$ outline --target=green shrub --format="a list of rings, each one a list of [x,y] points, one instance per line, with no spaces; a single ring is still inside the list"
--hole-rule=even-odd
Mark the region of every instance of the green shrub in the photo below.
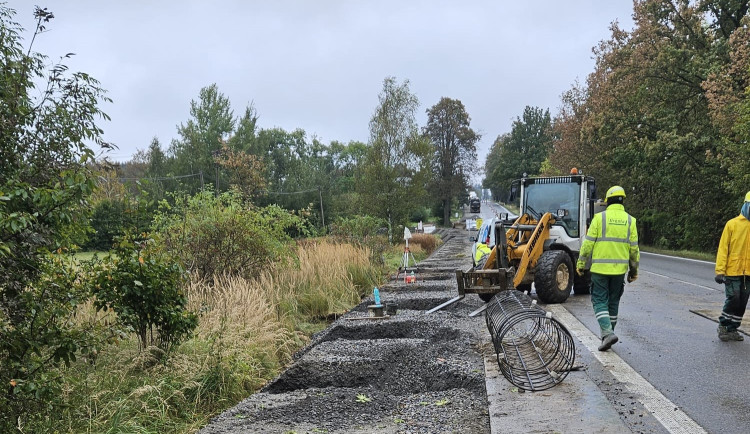
[[[113,309],[117,314],[118,320],[137,334],[142,349],[154,345],[167,351],[189,337],[197,324],[197,316],[187,310],[187,299],[181,288],[183,281],[183,271],[177,262],[152,246],[153,240],[126,236],[121,239],[112,253],[96,266],[92,283],[92,291],[96,296],[95,304],[100,309]]]
[[[121,236],[130,231],[136,233],[149,232],[152,218],[155,211],[153,201],[149,199],[149,193],[139,185],[139,191],[137,196],[128,196],[122,199],[106,199],[98,201],[94,206],[91,218],[91,226],[93,230],[83,248],[87,250],[99,250],[106,251],[112,248],[116,238]]]
[[[303,219],[276,206],[254,209],[246,207],[240,196],[231,192],[226,192],[217,197],[209,190],[190,197],[177,197],[173,206],[162,201],[162,207],[154,222],[155,235],[161,246],[176,256],[188,272],[202,278],[210,278],[215,275],[254,277],[268,264],[292,255],[289,245],[290,240],[289,231],[307,235],[306,225]]]
[[[431,214],[431,210],[426,207],[421,207],[416,209],[410,214],[409,221],[415,223],[420,221],[425,222],[429,221]]]
[[[0,379],[8,392],[0,395],[0,432],[11,432],[19,422],[23,425],[29,424],[36,418],[43,418],[50,412],[57,412],[64,404],[62,397],[63,380],[54,372],[57,365],[74,363],[78,356],[96,353],[98,343],[93,329],[78,325],[72,321],[78,305],[86,300],[86,292],[80,283],[71,259],[60,253],[37,261],[40,268],[38,279],[27,287],[14,301],[14,310],[0,309]]]
[[[125,205],[123,201],[115,200],[105,200],[98,203],[94,208],[91,220],[91,224],[94,231],[89,237],[89,240],[85,243],[83,247],[90,250],[109,250],[112,246],[114,242],[114,238],[122,235],[126,226],[125,215]]]
[[[365,215],[367,216],[354,216],[350,218],[342,217],[331,225],[331,234],[337,237],[350,238],[361,242],[363,239],[377,235],[380,229],[388,225],[384,219]]]

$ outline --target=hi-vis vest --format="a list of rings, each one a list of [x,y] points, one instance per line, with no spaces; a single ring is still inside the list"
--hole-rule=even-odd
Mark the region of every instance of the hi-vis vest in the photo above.
[[[639,259],[638,237],[636,223],[636,219],[629,215],[621,204],[612,204],[604,211],[595,215],[582,244],[577,265],[578,269],[589,269],[594,273],[609,275],[627,274],[629,267],[632,274],[637,274]]]

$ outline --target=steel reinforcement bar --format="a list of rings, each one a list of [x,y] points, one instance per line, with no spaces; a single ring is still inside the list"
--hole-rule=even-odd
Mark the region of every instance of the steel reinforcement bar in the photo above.
[[[528,294],[515,290],[506,290],[496,295],[488,304],[486,311],[486,322],[491,335],[500,370],[506,378],[517,387],[530,391],[538,391],[548,389],[561,382],[568,374],[574,363],[575,357],[575,342],[568,330],[548,312],[537,305]]]

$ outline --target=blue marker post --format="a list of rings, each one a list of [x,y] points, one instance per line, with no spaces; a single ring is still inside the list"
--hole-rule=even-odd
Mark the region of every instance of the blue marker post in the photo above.
[[[380,294],[379,290],[376,286],[373,290],[374,304],[368,306],[369,311],[371,317],[375,317],[382,318],[384,315],[385,306],[381,302]]]

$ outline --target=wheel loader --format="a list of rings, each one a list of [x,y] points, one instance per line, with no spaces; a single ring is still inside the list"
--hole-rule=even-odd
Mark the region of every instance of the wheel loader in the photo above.
[[[575,266],[582,243],[594,214],[604,209],[604,205],[596,200],[596,185],[593,177],[584,175],[573,168],[569,176],[539,177],[524,177],[511,183],[509,202],[519,210],[517,219],[511,221],[504,216],[496,222],[494,246],[487,260],[467,271],[456,270],[459,296],[435,308],[439,309],[459,300],[467,293],[476,293],[485,301],[489,301],[498,291],[509,290],[530,291],[533,286],[540,301],[546,303],[563,303],[573,291],[577,294],[588,294],[590,290],[590,275],[588,271],[582,276],[576,275]]]

